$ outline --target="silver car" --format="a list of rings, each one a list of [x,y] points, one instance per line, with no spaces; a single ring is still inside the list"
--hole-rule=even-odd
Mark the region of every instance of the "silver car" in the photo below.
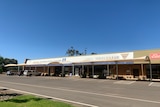
[[[28,76],[40,76],[41,74],[41,73],[34,70],[24,70],[23,75]]]

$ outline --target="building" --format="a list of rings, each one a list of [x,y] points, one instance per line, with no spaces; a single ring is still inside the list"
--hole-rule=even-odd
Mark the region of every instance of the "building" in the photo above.
[[[156,49],[154,50],[141,50],[130,52],[111,53],[103,54],[99,54],[80,56],[74,56],[66,57],[52,58],[27,60],[25,64],[24,63],[25,69],[27,69],[36,70],[40,72],[45,75],[58,76],[63,76],[72,75],[79,76],[85,78],[93,78],[97,77],[99,78],[120,79],[143,80],[145,80],[160,79],[160,49]]]

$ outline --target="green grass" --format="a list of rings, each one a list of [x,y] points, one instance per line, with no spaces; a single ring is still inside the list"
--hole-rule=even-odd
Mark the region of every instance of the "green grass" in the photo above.
[[[66,104],[62,102],[58,102],[46,99],[40,98],[30,95],[20,95],[22,96],[17,96],[11,99],[3,101],[0,101],[0,107],[74,107],[68,104]]]

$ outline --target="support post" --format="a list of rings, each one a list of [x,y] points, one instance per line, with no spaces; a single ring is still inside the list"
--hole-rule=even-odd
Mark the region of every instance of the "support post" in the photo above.
[[[18,72],[20,72],[20,69],[18,65]]]
[[[25,66],[22,66],[22,70],[24,71],[25,70]]]
[[[74,71],[75,73],[74,68],[74,64],[72,64],[72,75],[75,75]]]
[[[142,74],[142,80],[144,80],[144,69],[143,64],[141,64],[141,68]]]
[[[66,76],[65,75],[64,70],[64,65],[62,65],[62,77]]]
[[[108,64],[107,66],[107,76],[109,76],[110,75],[109,66]]]
[[[116,62],[116,72],[117,78],[116,78],[118,81],[118,62]]]
[[[149,60],[150,72],[150,81],[152,81],[152,68],[151,61]]]
[[[94,76],[94,65],[92,63],[92,76]]]
[[[37,68],[35,65],[35,70],[36,72]]]
[[[50,66],[48,66],[48,76],[50,76]]]
[[[82,67],[80,77],[83,78],[85,77],[84,65],[82,63]]]
[[[44,70],[43,72],[45,72],[45,66],[44,67],[43,71]]]
[[[89,77],[89,66],[87,66],[87,77]]]
[[[84,65],[82,65],[82,71],[84,71]]]

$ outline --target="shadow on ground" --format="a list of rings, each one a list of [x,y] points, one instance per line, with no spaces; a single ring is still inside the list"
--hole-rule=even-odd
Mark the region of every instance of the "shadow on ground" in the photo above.
[[[14,98],[14,97],[23,95],[21,94],[15,93],[11,91],[10,91],[7,89],[0,89],[0,101],[8,102],[19,103],[26,103],[30,101],[37,101],[35,102],[43,100],[42,98],[37,98],[35,97],[36,98],[29,96],[31,97],[24,97]],[[50,98],[45,98],[48,99],[52,99]]]
[[[39,101],[43,99],[41,98],[26,98],[22,99],[9,99],[4,101],[8,102],[21,103],[26,103],[30,101]]]
[[[0,101],[6,101],[11,99],[12,98],[16,96],[19,96],[23,94],[20,94],[9,91],[8,89],[0,89]]]

